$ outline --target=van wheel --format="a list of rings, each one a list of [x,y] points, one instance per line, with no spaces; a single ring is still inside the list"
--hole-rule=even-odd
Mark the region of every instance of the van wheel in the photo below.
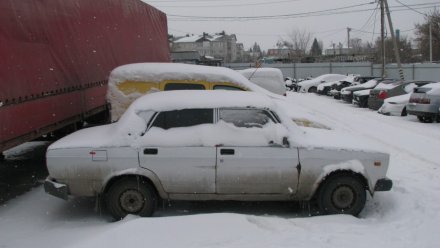
[[[366,190],[364,185],[359,178],[345,174],[338,174],[330,177],[324,181],[320,187],[318,194],[318,203],[320,211],[325,214],[348,214],[356,216],[361,212],[365,205],[366,201]]]
[[[113,184],[105,195],[105,203],[108,210],[115,220],[119,220],[130,214],[138,215],[142,217],[147,217],[152,215],[156,206],[157,198],[153,189],[149,184],[140,179],[132,178],[123,178]]]
[[[311,87],[310,89],[309,87],[308,93],[317,93],[317,87]]]

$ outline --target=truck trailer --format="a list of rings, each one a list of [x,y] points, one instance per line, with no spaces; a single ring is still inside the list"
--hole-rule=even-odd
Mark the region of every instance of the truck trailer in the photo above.
[[[167,18],[165,14],[140,0],[71,0],[67,1],[59,0],[46,1],[42,0],[22,0],[18,1],[0,1],[0,153],[7,149],[50,133],[74,128],[76,124],[88,119],[105,122],[107,109],[106,100],[108,77],[112,69],[124,64],[143,62],[170,62],[170,55],[167,30]]]

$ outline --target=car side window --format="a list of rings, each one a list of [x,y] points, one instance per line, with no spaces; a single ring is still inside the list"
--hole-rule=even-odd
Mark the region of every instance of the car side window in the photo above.
[[[220,109],[219,114],[219,119],[224,121],[228,123],[231,123],[237,127],[253,128],[254,127],[261,128],[269,123],[274,123],[278,122],[275,119],[268,111],[260,109]]]
[[[181,83],[167,83],[164,88],[164,91],[179,90],[205,90],[205,86],[201,84],[197,84]]]
[[[244,90],[238,87],[225,85],[216,85],[212,88],[215,90],[227,90],[240,91],[244,91]]]
[[[203,124],[213,124],[213,109],[183,109],[185,110],[180,110],[160,112],[157,116],[153,122],[152,127],[158,127],[163,129],[167,129],[181,127],[186,127],[198,125]]]

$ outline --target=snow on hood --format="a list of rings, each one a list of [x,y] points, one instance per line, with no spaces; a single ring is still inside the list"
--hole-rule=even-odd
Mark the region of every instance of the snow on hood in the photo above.
[[[355,91],[353,94],[357,96],[360,96],[369,95],[371,91],[371,89],[369,89],[365,90]]]
[[[248,68],[250,69],[238,70],[239,74],[240,73],[250,81],[276,94],[283,95],[286,93],[285,83],[283,77],[281,70],[277,68]]]
[[[372,88],[378,84],[378,81],[376,79],[372,79],[363,84],[351,86],[347,87],[342,89],[341,92],[342,93],[350,91],[354,89],[355,90],[361,89]]]
[[[303,86],[308,86],[320,84],[322,81],[326,82],[330,80],[332,81],[341,80],[348,76],[337,74],[325,74],[310,80],[306,80],[299,83],[297,84],[299,85],[305,87]]]

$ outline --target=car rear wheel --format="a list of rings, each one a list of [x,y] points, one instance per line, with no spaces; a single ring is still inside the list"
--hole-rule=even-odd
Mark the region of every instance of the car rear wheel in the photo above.
[[[313,87],[309,88],[308,92],[311,93],[317,93],[317,87]]]
[[[147,217],[152,215],[155,209],[157,198],[153,189],[149,184],[138,178],[125,178],[119,180],[112,185],[105,195],[105,202],[108,210],[115,220],[120,220],[129,214],[138,215],[143,217]]]
[[[366,199],[366,190],[364,184],[358,177],[346,174],[340,174],[338,175],[334,175],[325,180],[321,186],[318,195],[318,203],[320,211],[324,214],[348,214],[356,216],[361,212],[365,205]]]
[[[401,113],[401,116],[407,116],[407,114],[406,107],[404,107]]]
[[[417,116],[418,120],[423,123],[431,123],[435,120],[430,116]]]

